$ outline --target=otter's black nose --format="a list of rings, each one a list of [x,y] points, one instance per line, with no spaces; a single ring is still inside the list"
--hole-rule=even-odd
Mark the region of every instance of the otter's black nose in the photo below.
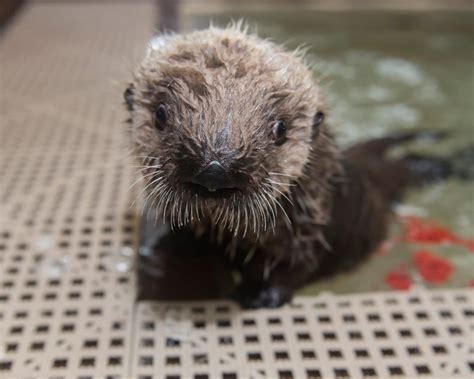
[[[191,179],[191,182],[199,185],[203,187],[212,192],[222,189],[231,188],[235,188],[235,183],[229,176],[224,168],[218,161],[213,161],[207,165],[201,172]]]

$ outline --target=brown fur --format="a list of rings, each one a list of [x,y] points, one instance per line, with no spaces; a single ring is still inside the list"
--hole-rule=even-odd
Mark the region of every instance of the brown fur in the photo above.
[[[145,167],[148,200],[175,229],[189,228],[218,242],[235,266],[243,272],[244,281],[236,296],[245,306],[276,306],[289,299],[294,289],[316,276],[350,266],[372,251],[385,235],[391,197],[378,191],[374,180],[360,168],[358,155],[349,151],[347,158],[338,150],[326,121],[315,130],[313,119],[316,112],[329,112],[319,87],[299,54],[285,51],[278,45],[249,34],[238,25],[225,29],[212,28],[185,35],[163,36],[151,43],[146,56],[136,73],[127,101],[132,114],[130,131],[135,153]],[[183,177],[197,170],[206,162],[214,159],[222,161],[244,189],[229,199],[205,199],[197,196],[183,184]],[[276,145],[271,137],[272,124],[277,120],[284,120],[288,126],[286,142]],[[170,119],[164,130],[155,130],[153,113],[159,104],[166,104]]]

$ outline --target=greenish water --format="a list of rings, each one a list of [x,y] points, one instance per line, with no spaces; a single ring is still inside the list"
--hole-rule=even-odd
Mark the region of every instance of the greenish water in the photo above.
[[[469,11],[452,13],[440,12],[391,13],[381,12],[321,12],[300,10],[294,11],[216,13],[212,18],[214,24],[225,25],[231,20],[245,17],[251,27],[257,26],[259,35],[287,44],[289,49],[304,45],[310,48],[307,58],[321,82],[332,109],[330,120],[339,141],[343,145],[397,131],[415,129],[448,130],[451,134],[450,139],[434,144],[420,143],[408,146],[408,150],[446,156],[461,148],[474,144],[474,13]],[[313,294],[322,291],[348,292],[387,289],[384,278],[394,268],[404,265],[413,282],[421,286],[440,286],[451,287],[466,286],[474,277],[474,254],[464,247],[451,245],[442,246],[399,243],[385,255],[376,255],[353,272],[340,275],[333,279],[308,286],[300,293]],[[411,192],[406,196],[398,211],[433,220],[465,238],[474,239],[474,183],[453,179],[446,182]],[[418,274],[413,263],[414,252],[424,249],[449,260],[454,268],[453,274],[443,284],[427,284]],[[205,28],[209,22],[208,16],[192,16],[192,28]],[[404,228],[394,221],[393,236],[399,235]]]

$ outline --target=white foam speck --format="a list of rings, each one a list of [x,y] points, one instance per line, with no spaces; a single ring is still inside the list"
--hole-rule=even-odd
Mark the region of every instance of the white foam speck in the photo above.
[[[401,103],[394,104],[380,107],[378,107],[374,113],[375,118],[380,125],[397,125],[409,127],[415,125],[419,120],[419,112],[415,109],[405,104]]]
[[[127,246],[122,246],[120,250],[120,254],[123,256],[130,257],[134,255],[134,251],[131,247]]]
[[[390,90],[384,87],[378,86],[372,86],[367,90],[367,95],[370,100],[377,101],[386,101],[392,98],[393,96]]]
[[[427,216],[427,211],[424,209],[420,207],[408,204],[397,204],[394,208],[395,213],[398,215],[403,217],[412,216],[424,217]]]
[[[423,75],[420,69],[414,64],[406,60],[398,58],[381,58],[376,64],[376,73],[387,78],[401,82],[407,85],[414,86],[421,84],[423,80]]]

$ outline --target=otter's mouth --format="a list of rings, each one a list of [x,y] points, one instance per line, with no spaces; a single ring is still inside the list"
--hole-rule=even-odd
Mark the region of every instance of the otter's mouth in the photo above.
[[[193,194],[196,194],[201,197],[205,198],[222,199],[231,197],[241,191],[237,188],[233,187],[229,188],[211,189],[196,183],[188,182],[187,185]]]

